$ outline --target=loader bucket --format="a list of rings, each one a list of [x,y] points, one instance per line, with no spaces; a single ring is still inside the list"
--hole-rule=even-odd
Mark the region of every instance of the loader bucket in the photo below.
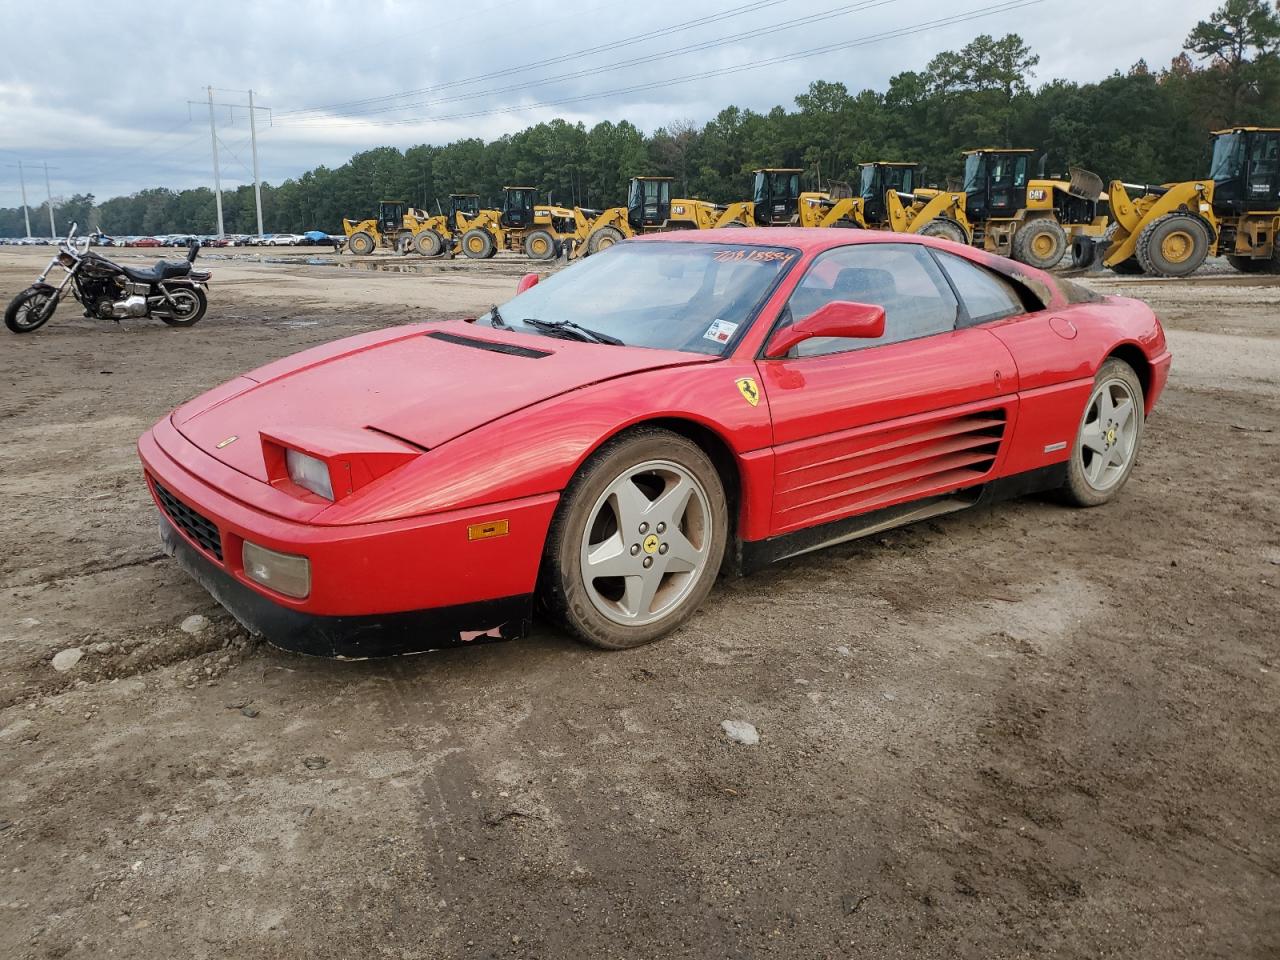
[[[1102,179],[1095,173],[1073,166],[1070,170],[1070,177],[1068,193],[1073,196],[1096,202],[1104,191],[1104,185]]]

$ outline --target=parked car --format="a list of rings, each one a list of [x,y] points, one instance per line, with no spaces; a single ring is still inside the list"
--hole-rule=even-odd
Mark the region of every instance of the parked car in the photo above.
[[[521,636],[531,620],[535,597],[574,636],[616,650],[652,641],[682,624],[706,598],[722,567],[744,570],[880,530],[1034,491],[1051,490],[1078,507],[1106,504],[1125,486],[1139,451],[1145,422],[1166,383],[1172,359],[1160,323],[1145,303],[1093,292],[1033,268],[938,238],[870,231],[772,228],[662,234],[621,242],[540,282],[528,274],[512,299],[477,319],[394,327],[327,344],[267,365],[189,402],[157,423],[138,443],[167,549],[243,623],[281,647],[325,656],[366,657]],[[1124,516],[1098,512],[1098,523],[1125,523]]]
[[[163,245],[161,241],[153,237],[139,237],[131,240],[127,245],[134,247],[159,247]]]

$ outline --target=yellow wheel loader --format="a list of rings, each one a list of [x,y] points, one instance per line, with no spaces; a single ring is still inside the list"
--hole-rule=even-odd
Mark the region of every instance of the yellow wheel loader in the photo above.
[[[1224,255],[1235,269],[1248,273],[1280,273],[1276,234],[1280,227],[1280,128],[1237,127],[1212,133],[1212,159],[1208,178],[1161,185],[1133,185],[1113,180],[1109,192],[1113,225],[1108,232],[1102,263],[1119,274],[1142,273],[1164,277],[1181,277],[1196,271],[1208,256]]]
[[[807,227],[854,227],[942,237],[963,244],[970,243],[972,231],[965,212],[965,193],[919,188],[919,164],[880,161],[861,164],[857,196],[847,185],[833,182],[830,192],[808,192],[800,194],[798,224]]]
[[[729,226],[745,227],[752,222],[750,204],[746,202],[721,205],[698,199],[671,199],[673,177],[634,177],[629,181],[627,205],[601,211],[575,210],[574,255],[587,255],[596,253],[624,239],[647,233],[687,229],[710,229]]]
[[[458,211],[459,247],[465,256],[475,259],[491,259],[500,249],[523,254],[532,259],[541,260],[554,259],[561,251],[565,242],[573,238],[577,229],[575,210],[536,203],[536,188],[504,185],[502,209],[478,209],[473,216]]]
[[[429,216],[422,211],[408,206],[404,201],[380,201],[378,217],[359,221],[343,218],[343,227],[347,240],[347,249],[353,254],[361,256],[370,255],[380,248],[396,250],[403,253],[416,252],[424,256],[433,257],[443,254],[451,244],[452,233],[444,216]]]
[[[1103,186],[1101,179],[1088,171],[1072,168],[1070,181],[1045,178],[1043,155],[1037,178],[1030,177],[1032,149],[985,148],[966,151],[963,187],[967,217],[974,226],[972,242],[992,253],[1000,254],[1041,269],[1049,269],[1057,265],[1070,248],[1075,267],[1089,266],[1095,239],[1103,237],[1108,220],[1098,212]]]

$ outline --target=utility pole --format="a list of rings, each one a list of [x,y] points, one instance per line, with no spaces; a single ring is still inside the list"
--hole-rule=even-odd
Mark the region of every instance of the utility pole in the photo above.
[[[48,170],[48,165],[46,161],[43,166],[45,175],[48,207],[51,233],[51,239],[57,240],[57,235],[54,218],[53,207]]]
[[[25,225],[26,227],[26,236],[29,240],[32,236],[30,227],[29,210],[25,188],[25,178],[23,172],[22,162],[19,160],[18,165],[20,180]]]
[[[211,136],[213,171],[214,175],[218,231],[217,235],[220,239],[225,233],[222,200],[214,109],[213,90],[211,84],[207,89]]]
[[[254,188],[257,223],[257,234],[260,239],[263,235],[263,221],[258,159],[256,143],[256,120],[254,106],[253,92],[250,88],[248,92],[250,132],[252,155],[252,169],[254,181]]]

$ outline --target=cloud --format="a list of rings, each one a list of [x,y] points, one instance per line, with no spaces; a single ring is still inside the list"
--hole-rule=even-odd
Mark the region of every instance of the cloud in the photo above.
[[[49,162],[55,196],[90,191],[102,198],[154,185],[181,187],[210,184],[212,177],[205,84],[213,84],[218,103],[245,104],[248,86],[273,112],[259,131],[260,164],[263,178],[274,183],[320,164],[339,165],[358,150],[386,144],[442,143],[468,135],[491,139],[556,116],[588,124],[627,118],[647,131],[678,118],[704,122],[729,103],[762,111],[791,102],[815,78],[882,90],[893,73],[920,68],[939,50],[960,48],[978,33],[1019,32],[1041,57],[1036,79],[1093,80],[1145,58],[1154,66],[1168,62],[1195,21],[1208,13],[1202,0],[1130,0],[1125,17],[1145,25],[1137,34],[1099,29],[1110,8],[1102,3],[1063,5],[1046,2],[879,43],[756,69],[736,70],[782,54],[859,38],[991,5],[996,0],[967,0],[943,10],[932,0],[875,0],[858,4],[829,0],[722,0],[713,7],[659,0],[640,5],[556,0],[483,0],[430,15],[426,4],[383,1],[310,0],[306,3],[225,2],[163,7],[130,0],[105,5],[0,5],[0,36],[40,38],[40,42],[10,44],[0,68],[0,207],[18,204],[15,161]],[[216,109],[224,186],[251,181],[246,109]],[[623,69],[617,63],[754,31],[757,36]],[[719,69],[737,72],[607,98],[593,94]],[[551,63],[566,54],[634,36],[623,47]],[[338,104],[318,121],[303,123],[288,110]],[[429,92],[390,102],[357,103],[407,89]],[[669,35],[655,35],[666,26],[731,14]],[[599,68],[600,72],[547,83],[541,79]],[[584,97],[561,108],[521,106]],[[119,43],[86,45],[85,37],[116,37]],[[851,8],[810,24],[788,26],[842,8]],[[386,123],[422,117],[456,117],[428,122]],[[68,9],[74,11],[75,30],[67,30]]]

